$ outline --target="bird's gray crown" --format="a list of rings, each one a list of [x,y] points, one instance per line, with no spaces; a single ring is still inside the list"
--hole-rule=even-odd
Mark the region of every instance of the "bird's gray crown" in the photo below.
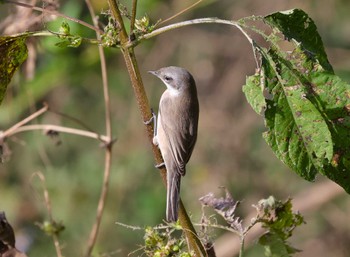
[[[191,74],[185,69],[180,67],[172,66],[168,66],[170,67],[165,67],[160,69],[156,71],[150,71],[150,73],[156,76],[161,79],[166,86],[176,90],[183,90],[191,86],[194,86],[195,83],[193,78]]]

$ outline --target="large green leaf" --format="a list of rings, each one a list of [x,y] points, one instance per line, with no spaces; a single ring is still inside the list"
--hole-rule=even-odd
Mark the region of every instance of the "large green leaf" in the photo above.
[[[27,48],[25,44],[26,36],[22,36],[14,37],[9,36],[5,37],[0,37],[0,96],[0,105],[4,97],[7,87],[10,82],[13,75],[19,66],[26,60],[27,56]]]
[[[333,73],[333,69],[329,63],[320,37],[312,20],[302,10],[294,10],[286,13],[277,13],[267,16],[266,21],[273,29],[274,36],[266,39],[272,44],[270,49],[261,48],[257,49],[261,55],[262,63],[260,74],[256,74],[247,78],[245,93],[248,101],[259,115],[261,106],[266,106],[264,114],[267,130],[263,135],[266,141],[278,158],[298,174],[308,180],[314,180],[318,172],[342,186],[350,194],[350,85],[343,81]],[[282,51],[276,43],[275,37],[279,37],[278,33],[282,33],[287,39],[293,38],[294,49],[290,52]],[[246,90],[254,86],[255,90]]]
[[[325,119],[320,111],[309,98],[308,83],[302,75],[293,67],[292,63],[282,58],[274,51],[271,50],[266,53],[266,58],[263,63],[264,70],[269,71],[266,74],[265,84],[269,91],[272,95],[272,99],[268,101],[268,105],[265,112],[266,124],[270,130],[264,133],[264,137],[267,142],[274,150],[282,161],[307,180],[313,180],[318,171],[322,172],[323,166],[331,161],[333,156],[333,141]]]

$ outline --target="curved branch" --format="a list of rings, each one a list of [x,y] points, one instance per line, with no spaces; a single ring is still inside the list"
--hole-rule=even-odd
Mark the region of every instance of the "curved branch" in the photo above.
[[[109,137],[93,132],[66,127],[56,125],[46,124],[38,124],[34,125],[25,125],[17,128],[13,130],[11,130],[11,133],[6,133],[6,131],[2,134],[0,134],[0,139],[3,138],[11,136],[15,134],[27,131],[39,130],[48,131],[53,131],[65,133],[69,134],[73,134],[91,138],[99,140],[106,144],[110,143]]]
[[[44,104],[44,107],[43,107],[37,111],[26,118],[17,123],[5,131],[1,133],[0,134],[0,139],[3,138],[5,138],[13,134],[15,134],[18,129],[22,126],[36,118],[47,111],[48,111],[49,108],[47,104]]]
[[[128,43],[131,44],[138,44],[138,42],[145,39],[149,39],[165,32],[191,25],[202,24],[224,24],[234,26],[239,29],[249,42],[251,44],[257,68],[260,68],[260,65],[258,61],[257,54],[257,46],[255,42],[243,28],[240,23],[235,21],[225,20],[214,17],[210,17],[208,18],[202,18],[191,20],[176,23],[165,26],[152,31],[152,32],[145,34],[139,37],[137,41],[131,42]]]
[[[191,25],[200,24],[210,24],[208,23],[224,24],[234,26],[238,28],[248,40],[250,42],[249,43],[253,44],[253,40],[244,30],[239,23],[235,21],[225,20],[214,17],[211,17],[207,18],[202,18],[191,20],[176,23],[162,27],[151,32],[143,35],[139,37],[139,40],[148,39],[158,35],[165,32],[170,31],[174,29],[180,28]]]

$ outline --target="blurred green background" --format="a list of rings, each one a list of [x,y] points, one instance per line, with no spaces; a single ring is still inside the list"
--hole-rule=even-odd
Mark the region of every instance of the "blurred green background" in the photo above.
[[[242,89],[246,76],[255,73],[255,64],[250,45],[237,29],[220,25],[196,25],[168,32],[138,45],[135,51],[151,105],[157,111],[159,99],[165,87],[146,71],[170,65],[182,66],[190,70],[196,79],[201,109],[198,141],[182,183],[182,198],[194,221],[200,222],[201,208],[198,198],[210,192],[221,195],[220,185],[227,187],[235,199],[244,200],[239,211],[244,218],[254,211],[251,205],[270,195],[280,199],[294,198],[307,223],[296,230],[291,241],[296,248],[304,250],[296,256],[343,257],[350,256],[349,196],[337,186],[321,177],[314,184],[304,181],[277,160],[260,135],[264,130],[263,119],[254,112],[245,100]],[[7,140],[11,154],[6,162],[0,165],[0,209],[6,212],[8,219],[15,229],[19,248],[27,251],[29,256],[55,256],[53,243],[34,223],[48,219],[41,183],[33,174],[40,171],[45,175],[55,219],[63,222],[66,227],[60,238],[65,256],[80,256],[84,253],[90,229],[94,221],[103,176],[104,150],[97,141],[72,135],[62,134],[57,138],[49,138],[41,132],[25,132]],[[106,49],[113,122],[113,135],[118,140],[114,147],[112,172],[108,199],[95,252],[119,256],[125,256],[142,244],[143,233],[118,226],[115,222],[138,226],[157,225],[165,216],[165,189],[154,163],[150,145],[147,138],[119,49]],[[98,51],[96,46],[83,44],[78,48],[60,48],[54,45],[59,41],[53,38],[30,39],[30,58],[13,79],[4,101],[0,107],[0,130],[5,130],[47,102],[52,110],[70,115],[84,122],[88,127],[103,134],[105,129],[103,95]],[[235,20],[252,15],[263,15],[282,10],[301,8],[313,18],[325,43],[326,51],[335,70],[344,80],[350,82],[350,2],[346,0],[331,0],[287,1],[273,0],[259,1],[206,0],[171,22],[202,17],[216,17]],[[6,4],[0,7],[0,25],[1,35],[46,27],[57,32],[63,18],[48,22],[49,16],[44,17],[25,9]],[[153,22],[169,17],[193,3],[188,1],[153,1],[139,1],[138,18],[147,13]],[[84,1],[60,1],[59,12],[92,23]],[[222,231],[214,231],[218,256],[236,256],[234,240]],[[50,111],[34,122],[82,128],[77,124]],[[93,38],[94,32],[70,21],[71,32]],[[247,257],[262,256],[262,250],[253,240],[247,246]],[[106,1],[94,0],[93,5],[97,13],[107,9]],[[34,22],[30,25],[23,22],[24,17]],[[128,8],[131,1],[123,1]]]

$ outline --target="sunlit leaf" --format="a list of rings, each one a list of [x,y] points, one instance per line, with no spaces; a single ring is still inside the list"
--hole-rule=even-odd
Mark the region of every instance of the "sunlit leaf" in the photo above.
[[[66,39],[55,44],[57,46],[62,48],[67,47],[71,47],[76,48],[80,46],[82,42],[82,38],[79,36],[67,36]]]
[[[70,27],[68,23],[69,22],[63,21],[60,28],[59,29],[59,33],[63,35],[70,35]]]
[[[264,137],[270,146],[275,145],[274,147],[278,152],[283,161],[300,175],[309,180],[313,180],[317,172],[322,170],[325,163],[330,162],[333,156],[333,144],[331,134],[322,113],[316,107],[310,98],[310,91],[308,91],[308,82],[292,67],[291,63],[281,58],[272,50],[267,53],[268,58],[263,63],[264,69],[272,71],[272,77],[267,77],[265,82],[268,89],[273,96],[272,100],[269,100],[267,108],[265,112],[266,123],[269,129],[264,135]]]
[[[248,77],[244,91],[249,102],[258,114],[264,106],[265,110],[264,115],[267,130],[263,136],[278,158],[298,174],[304,178],[311,181],[315,179],[317,173],[321,173],[337,183],[350,193],[350,135],[350,86],[333,73],[333,69],[329,63],[320,37],[317,32],[317,28],[311,19],[302,10],[294,10],[286,12],[279,12],[265,17],[265,21],[274,29],[272,38],[283,36],[289,40],[291,39],[294,47],[293,51],[284,51],[279,48],[275,41],[270,41],[271,49],[258,48],[262,61],[261,73]]]
[[[15,72],[22,63],[26,60],[28,53],[27,48],[25,44],[26,36],[10,37],[12,36],[6,36],[4,37],[0,37],[0,96],[0,105],[4,97],[7,87],[11,80]]]

